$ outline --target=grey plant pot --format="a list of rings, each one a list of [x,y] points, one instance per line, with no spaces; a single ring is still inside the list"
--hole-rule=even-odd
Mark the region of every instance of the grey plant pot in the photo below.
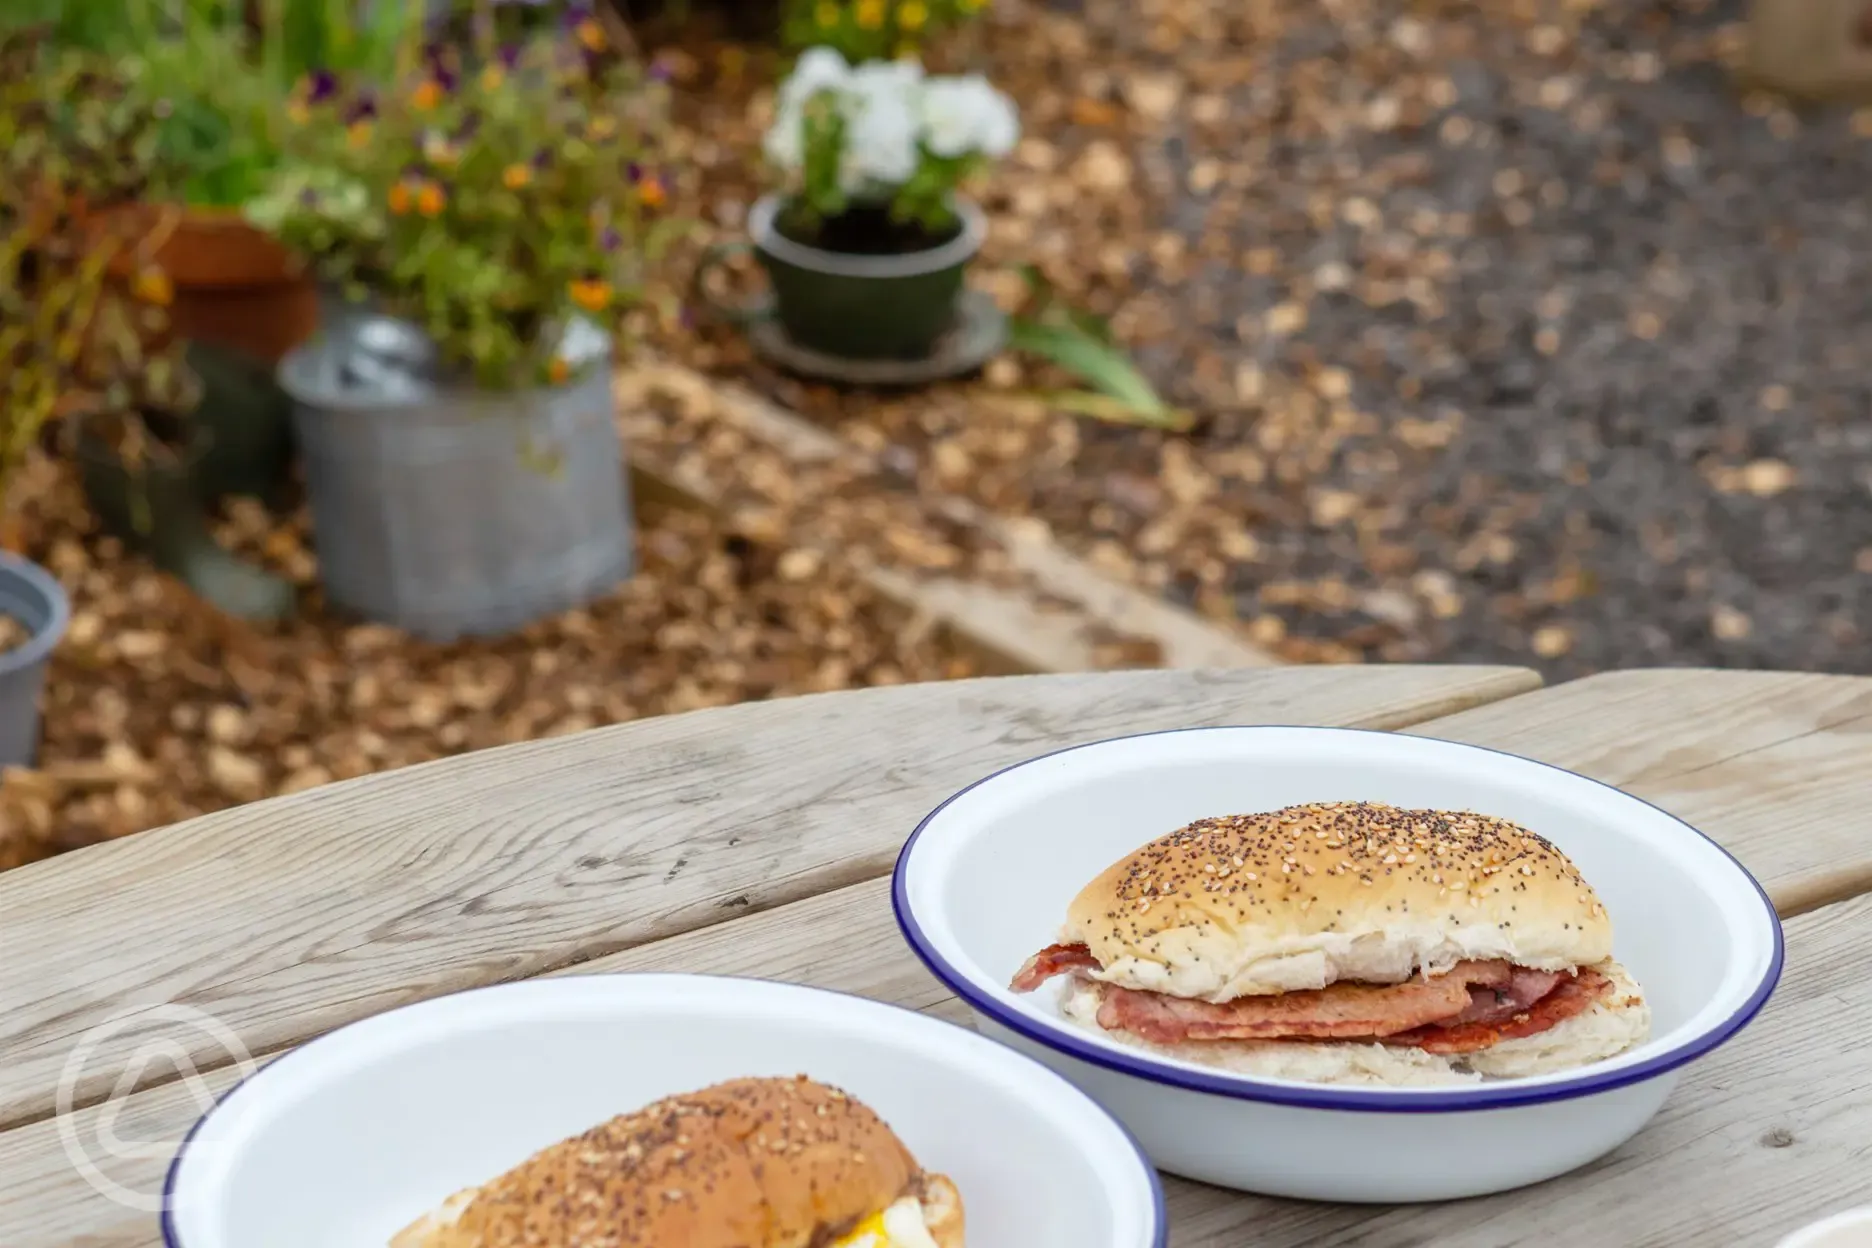
[[[345,361],[358,325],[401,326],[363,312],[357,320],[291,353],[279,366],[280,385],[291,395],[325,591],[333,606],[432,640],[497,636],[604,594],[630,575],[635,557],[628,485],[611,393],[607,346],[595,346],[583,371],[563,388],[497,394],[429,379],[408,338],[397,345],[393,375],[362,381]]]
[[[61,585],[48,571],[29,560],[0,551],[0,612],[23,624],[31,633],[29,640],[0,656],[0,766],[30,766],[36,757],[40,723],[40,701],[50,657],[66,631],[70,617],[70,603]]]

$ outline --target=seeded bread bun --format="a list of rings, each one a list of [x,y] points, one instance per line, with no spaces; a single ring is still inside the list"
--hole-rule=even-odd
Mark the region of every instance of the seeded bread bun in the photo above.
[[[1611,957],[1612,933],[1607,910],[1567,857],[1543,838],[1506,820],[1471,813],[1405,809],[1369,803],[1329,803],[1200,820],[1134,851],[1093,880],[1070,905],[1063,941],[1083,941],[1104,968],[1091,976],[1125,987],[1214,1002],[1321,987],[1343,979],[1378,983],[1401,982],[1416,973],[1439,974],[1465,959],[1503,959],[1533,969],[1562,970],[1599,964]]]
[[[555,1248],[602,1243],[614,1248],[801,1248],[835,1242],[864,1220],[907,1196],[919,1198],[937,1248],[962,1248],[963,1210],[958,1192],[945,1176],[924,1174],[896,1135],[870,1109],[838,1090],[803,1077],[740,1079],[661,1101],[544,1150],[486,1185],[460,1193],[394,1238],[389,1248]]]

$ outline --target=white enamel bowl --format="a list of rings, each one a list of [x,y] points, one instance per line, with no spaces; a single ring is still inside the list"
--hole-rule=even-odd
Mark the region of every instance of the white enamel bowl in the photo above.
[[[172,1165],[163,1228],[168,1248],[383,1248],[394,1233],[459,1189],[491,1179],[546,1146],[660,1097],[741,1076],[807,1074],[845,1089],[880,1113],[927,1168],[951,1175],[963,1195],[970,1248],[1162,1248],[1167,1239],[1158,1179],[1132,1141],[1111,1117],[1052,1071],[969,1031],[916,1013],[842,994],[748,979],[648,974],[546,979],[472,991],[392,1011],[341,1029],[279,1059],[239,1085],[199,1123]]]
[[[1775,1248],[1872,1248],[1872,1207],[1862,1207],[1845,1211],[1799,1229],[1780,1241]]]
[[[929,968],[972,1007],[981,1031],[1053,1066],[1109,1108],[1132,1130],[1161,1169],[1210,1183],[1273,1195],[1350,1202],[1429,1201],[1502,1191],[1565,1173],[1614,1149],[1641,1129],[1664,1102],[1684,1066],[1731,1038],[1754,1017],[1777,983],[1784,955],[1780,925],[1760,886],[1717,844],[1665,812],[1608,786],[1534,761],[1477,747],[1380,732],[1288,727],[1228,727],[1156,733],[1075,747],[1002,770],[951,797],[916,828],[895,867],[894,903],[905,938]],[[1575,1072],[1452,1088],[1341,1088],[1251,1077],[1146,1054],[1067,1023],[1058,1014],[1059,983],[1027,996],[1011,992],[1007,983],[1029,955],[1056,939],[1070,899],[1103,868],[1153,838],[1198,818],[1347,799],[1480,812],[1520,822],[1558,844],[1597,889],[1615,921],[1615,952],[1646,992],[1653,1010],[1653,1039],[1638,1049]]]

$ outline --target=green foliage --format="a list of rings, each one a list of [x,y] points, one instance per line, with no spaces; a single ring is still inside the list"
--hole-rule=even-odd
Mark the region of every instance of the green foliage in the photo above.
[[[260,190],[279,162],[280,112],[293,84],[313,69],[387,70],[401,40],[420,30],[423,9],[417,0],[257,0],[251,23],[247,5],[239,0],[126,0],[113,5],[94,0],[14,0],[40,12],[59,46],[115,59],[133,92],[164,105],[156,140],[160,153],[151,195],[199,207],[239,207]]]
[[[681,227],[662,212],[668,190],[652,164],[667,102],[664,86],[614,62],[597,19],[587,14],[502,52],[484,38],[475,58],[433,48],[405,74],[386,80],[316,76],[295,91],[288,110],[297,119],[286,135],[287,162],[248,217],[309,257],[323,275],[426,328],[448,360],[493,390],[565,380],[569,365],[554,353],[572,316],[616,314],[643,297],[646,265]]]
[[[852,63],[917,55],[927,39],[978,16],[986,0],[787,0],[782,35],[787,46],[797,50],[820,45],[837,50]]]
[[[185,411],[197,397],[193,378],[181,361],[179,345],[151,353],[145,344],[162,336],[170,290],[166,277],[142,259],[160,246],[162,224],[126,209],[146,191],[161,119],[148,101],[141,101],[109,58],[55,46],[41,29],[25,29],[0,40],[0,499],[12,472],[62,404],[123,413],[159,406]],[[110,265],[121,257],[131,262],[128,288],[108,280]]]
[[[1052,363],[1089,388],[1048,394],[1043,397],[1058,408],[1100,419],[1181,431],[1190,427],[1190,414],[1168,406],[1127,357],[1102,320],[1064,305],[1036,268],[1027,265],[1022,271],[1029,293],[1021,313],[1010,319],[1009,346]]]

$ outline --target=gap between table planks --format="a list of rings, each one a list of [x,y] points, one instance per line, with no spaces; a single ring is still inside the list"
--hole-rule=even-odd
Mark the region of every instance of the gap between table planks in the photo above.
[[[1791,920],[1789,969],[1773,1004],[1743,1037],[1692,1068],[1659,1121],[1609,1161],[1567,1179],[1509,1196],[1451,1206],[1375,1211],[1257,1200],[1172,1181],[1175,1245],[1232,1246],[1249,1230],[1265,1243],[1501,1243],[1531,1229],[1569,1243],[1668,1244],[1687,1236],[1701,1243],[1755,1243],[1872,1190],[1851,1152],[1872,1122],[1872,1091],[1852,1079],[1854,1042],[1872,1020],[1872,942],[1858,941],[1872,904],[1860,899]],[[1829,829],[1837,811],[1863,800],[1872,754],[1870,680],[1765,673],[1637,672],[1593,678],[1420,724],[1422,734],[1511,749],[1618,784],[1696,822],[1764,878],[1784,915],[1810,907],[1814,864],[1840,844],[1807,832]],[[961,1008],[905,951],[890,919],[886,882],[881,879],[649,945],[557,973],[650,969],[752,974],[849,990],[963,1020]],[[141,1248],[154,1242],[150,1219],[130,1216],[95,1193],[65,1160],[53,1121],[0,1133],[0,1242],[11,1248]],[[203,1108],[184,1085],[171,1084],[128,1098],[121,1120],[130,1139],[175,1139]],[[152,1190],[162,1162],[148,1159],[112,1176],[137,1190]],[[69,1121],[81,1140],[97,1130],[98,1110],[85,1110]],[[1682,1208],[1659,1209],[1655,1193],[1694,1189]],[[1786,770],[1789,782],[1763,801],[1764,776]],[[214,1093],[233,1083],[234,1071],[222,1069],[205,1080]]]
[[[1197,672],[1148,671],[974,680],[838,693],[719,708],[475,753],[239,807],[0,874],[0,1127],[50,1115],[64,1064],[84,1035],[125,1011],[174,1001],[214,1015],[254,1053],[269,1052],[393,1006],[473,986],[521,978],[884,874],[914,823],[952,792],[1003,766],[1075,743],[1166,727],[1262,721],[1397,727],[1532,688],[1539,678],[1522,668],[1350,666]],[[117,1092],[128,1056],[156,1039],[181,1046],[198,1065],[229,1060],[198,1028],[131,1020],[94,1051],[74,1085],[78,1107]]]

